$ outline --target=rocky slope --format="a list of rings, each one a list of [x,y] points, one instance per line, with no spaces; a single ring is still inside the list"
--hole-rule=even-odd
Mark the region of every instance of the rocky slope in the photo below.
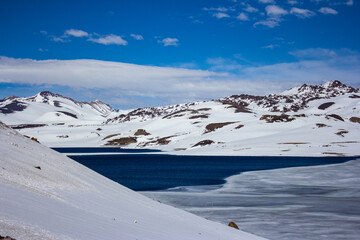
[[[160,107],[142,108],[126,111],[117,112],[106,105],[100,104],[105,111],[99,111],[87,103],[78,104],[78,102],[53,94],[47,93],[52,96],[47,101],[39,100],[37,106],[27,99],[39,99],[42,93],[30,98],[8,98],[0,102],[0,120],[18,129],[24,134],[36,137],[42,142],[50,146],[99,146],[104,145],[134,148],[156,148],[177,154],[257,155],[313,155],[318,156],[349,155],[360,155],[360,143],[358,138],[360,127],[360,91],[337,81],[332,81],[321,85],[308,85],[304,84],[279,94],[274,94],[266,96],[235,95],[211,101],[197,102]],[[57,101],[61,103],[62,108],[67,100],[77,107],[59,111],[55,105]],[[21,106],[27,104],[28,108],[11,112],[6,112],[5,103],[9,106]],[[29,108],[35,112],[41,112],[36,119],[28,117]],[[51,109],[45,108],[45,104],[53,106]],[[71,117],[71,113],[79,118]],[[26,123],[26,128],[22,127]]]

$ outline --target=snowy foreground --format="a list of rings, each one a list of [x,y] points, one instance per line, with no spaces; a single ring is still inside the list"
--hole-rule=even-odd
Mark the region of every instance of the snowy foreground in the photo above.
[[[220,188],[208,191],[214,186],[179,187],[166,192],[143,192],[149,197],[180,208],[215,221],[226,223],[231,219],[236,221],[241,229],[250,232],[255,232],[259,235],[272,240],[358,240],[360,235],[360,159],[340,164],[282,169],[262,171],[248,172],[229,177],[226,184]]]
[[[26,138],[2,124],[0,124],[0,235],[13,237],[18,240],[27,239],[115,239],[130,240],[134,239],[173,240],[191,240],[195,239],[218,240],[259,240],[263,238],[240,231],[222,224],[210,221],[143,196],[128,189],[98,174],[68,158],[32,140]]]

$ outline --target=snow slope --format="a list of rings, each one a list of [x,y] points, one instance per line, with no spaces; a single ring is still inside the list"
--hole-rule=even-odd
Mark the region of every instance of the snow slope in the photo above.
[[[151,148],[160,149],[172,154],[211,155],[267,155],[310,156],[329,156],[360,155],[360,90],[345,85],[338,81],[333,81],[320,85],[313,86],[304,84],[277,95],[262,96],[240,95],[235,95],[216,100],[181,104],[161,107],[143,108],[120,112],[110,111],[107,116],[96,114],[92,111],[80,112],[85,110],[79,107],[71,113],[79,117],[75,119],[65,114],[59,115],[57,108],[53,106],[49,110],[49,104],[44,104],[42,100],[36,105],[25,99],[12,98],[5,101],[8,106],[16,102],[30,105],[25,110],[8,113],[4,112],[4,104],[0,106],[3,112],[0,116],[0,120],[17,129],[23,134],[37,138],[47,146],[95,146],[112,145],[130,148]],[[53,94],[48,102],[67,102],[66,98]],[[28,116],[40,116],[35,119]],[[146,130],[141,133],[139,129]]]
[[[34,141],[24,137],[1,123],[0,128],[0,236],[8,235],[16,239],[120,239],[128,240],[137,239],[170,240],[183,240],[204,239],[209,240],[228,239],[251,240],[264,239],[221,224],[213,222],[147,198],[124,187],[100,175],[62,155]]]

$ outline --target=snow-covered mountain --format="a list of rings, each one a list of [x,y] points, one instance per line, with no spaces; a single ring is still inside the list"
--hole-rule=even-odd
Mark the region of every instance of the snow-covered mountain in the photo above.
[[[320,85],[308,85],[304,84],[279,94],[272,94],[267,96],[235,95],[215,100],[182,104],[160,107],[140,108],[132,110],[117,112],[104,104],[99,105],[108,107],[105,113],[101,113],[86,103],[80,104],[73,100],[49,93],[52,97],[44,103],[42,98],[37,102],[32,102],[27,99],[38,99],[41,94],[28,98],[8,98],[0,101],[0,120],[19,130],[24,134],[38,138],[43,143],[49,146],[99,146],[103,145],[118,146],[133,148],[155,148],[176,154],[247,155],[312,155],[317,156],[350,155],[360,155],[360,142],[358,137],[360,132],[360,91],[344,84],[339,81],[333,81]],[[28,107],[21,111],[15,109],[9,113],[9,106],[19,106],[20,110],[25,103]],[[67,109],[59,111],[55,101],[61,102],[60,106]],[[79,118],[72,117],[62,112],[74,114]],[[35,112],[40,114],[31,118]]]
[[[218,223],[213,222],[150,199],[138,193],[132,191],[98,174],[76,162],[30,139],[23,136],[0,122],[0,221],[0,238],[7,236],[16,239],[36,240],[41,239],[76,239],[133,240],[137,239],[150,240],[169,240],[200,239],[215,240],[220,239],[237,240],[261,240],[261,238]]]
[[[91,102],[80,102],[58,94],[54,94],[48,91],[43,91],[32,97],[21,98],[13,96],[0,100],[0,113],[3,115],[1,119],[6,122],[10,122],[13,124],[41,124],[56,123],[60,121],[65,123],[74,123],[78,122],[97,123],[103,121],[109,117],[113,116],[119,112],[106,104],[98,100]]]

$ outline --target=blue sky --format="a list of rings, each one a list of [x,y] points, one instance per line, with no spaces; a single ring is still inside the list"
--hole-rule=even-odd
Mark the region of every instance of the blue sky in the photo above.
[[[242,93],[262,94],[277,93],[301,83],[322,83],[329,80],[338,79],[355,87],[360,87],[360,0],[290,0],[286,1],[266,0],[242,0],[144,1],[65,1],[46,0],[36,1],[0,0],[0,98],[12,95],[25,96],[33,95],[42,90],[48,90],[86,101],[100,99],[118,108],[127,108],[170,104],[198,100],[204,100]]]

